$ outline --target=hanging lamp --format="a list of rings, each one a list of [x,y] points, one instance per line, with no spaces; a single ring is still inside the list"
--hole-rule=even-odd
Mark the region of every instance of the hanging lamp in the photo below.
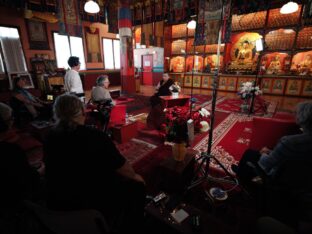
[[[95,14],[99,12],[100,11],[100,7],[99,7],[98,3],[92,0],[87,0],[84,6],[84,10],[88,13]]]
[[[296,12],[299,8],[298,4],[295,2],[289,1],[288,3],[284,4],[280,10],[280,13],[283,14],[290,14]]]
[[[188,22],[187,27],[189,29],[195,29],[196,27],[196,21],[194,20],[192,20]]]

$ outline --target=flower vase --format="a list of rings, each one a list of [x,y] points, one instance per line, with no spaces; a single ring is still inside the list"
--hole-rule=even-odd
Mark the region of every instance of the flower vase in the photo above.
[[[172,97],[174,98],[178,98],[179,94],[178,92],[172,92]]]
[[[182,142],[184,143],[174,143],[172,146],[172,152],[174,160],[179,161],[184,161],[184,160],[186,153],[187,149],[186,151],[186,143]]]

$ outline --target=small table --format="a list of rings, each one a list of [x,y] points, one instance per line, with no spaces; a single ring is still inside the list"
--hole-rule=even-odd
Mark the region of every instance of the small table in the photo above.
[[[169,108],[175,106],[184,106],[188,104],[190,99],[190,96],[188,95],[179,94],[177,97],[169,96],[161,96],[159,97],[161,100],[163,110],[165,108]]]
[[[112,135],[114,140],[115,140],[119,143],[124,143],[128,141],[137,136],[137,121],[129,121],[128,123],[112,126],[111,131],[112,129]]]

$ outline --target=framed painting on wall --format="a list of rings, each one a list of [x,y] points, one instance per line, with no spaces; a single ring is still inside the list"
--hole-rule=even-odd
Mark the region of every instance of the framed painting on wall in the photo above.
[[[228,77],[227,80],[228,81],[227,86],[227,90],[232,91],[236,91],[237,78]]]
[[[277,94],[283,94],[284,92],[285,85],[286,81],[285,79],[279,79],[275,78],[273,81],[272,89],[272,93]]]
[[[192,85],[192,76],[190,75],[186,75],[184,79],[184,87],[191,87]]]
[[[30,20],[26,20],[26,22],[28,33],[29,43],[30,49],[35,50],[50,50],[48,39],[47,35],[46,26],[44,22]]]
[[[15,78],[20,77],[24,78],[26,82],[26,84],[24,88],[34,88],[34,86],[32,78],[30,74],[26,72],[9,72],[8,74],[9,78],[9,82],[10,88],[12,91],[14,87],[14,80]]]
[[[227,78],[225,77],[220,77],[219,82],[219,88],[218,86],[219,90],[226,90],[226,88]]]
[[[210,88],[209,84],[209,80],[212,79],[211,77],[207,76],[202,76],[202,82],[201,87],[204,88]]]
[[[304,80],[302,95],[305,96],[312,96],[312,80]]]
[[[85,27],[85,33],[87,53],[87,62],[90,63],[101,63],[102,61],[101,53],[100,38],[100,33],[99,28],[94,27],[96,26],[91,25],[90,27]]]
[[[261,82],[261,89],[263,93],[271,93],[272,83],[272,79],[268,78],[263,78]]]
[[[302,80],[289,79],[287,82],[287,86],[285,94],[290,95],[299,95],[301,90],[302,84]]]
[[[193,87],[196,88],[200,88],[201,86],[201,76],[193,76]]]

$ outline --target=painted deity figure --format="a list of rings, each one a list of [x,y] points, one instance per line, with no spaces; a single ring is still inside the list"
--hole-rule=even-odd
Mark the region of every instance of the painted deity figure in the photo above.
[[[281,67],[280,56],[278,55],[276,55],[270,63],[269,65],[266,73],[269,74],[277,74],[281,72]]]

